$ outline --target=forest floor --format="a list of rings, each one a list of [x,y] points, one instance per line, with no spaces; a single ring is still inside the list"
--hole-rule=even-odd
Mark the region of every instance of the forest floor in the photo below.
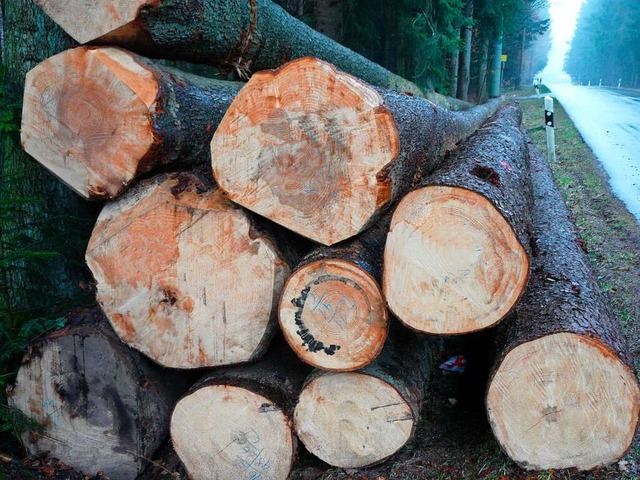
[[[334,479],[391,480],[488,480],[553,479],[572,480],[629,479],[640,478],[640,435],[636,436],[631,451],[622,461],[589,473],[565,471],[526,472],[513,463],[500,449],[492,434],[485,415],[484,396],[490,361],[486,348],[490,341],[490,332],[447,340],[441,362],[454,355],[465,354],[469,364],[463,374],[446,374],[437,368],[424,406],[423,419],[414,438],[408,445],[382,465],[368,469],[352,470],[330,468],[303,450],[300,455],[300,461],[292,473],[291,480]],[[640,226],[617,198],[612,193],[605,173],[561,106],[557,105],[555,114],[556,126],[557,160],[552,166],[556,181],[561,188],[587,246],[592,265],[602,288],[611,303],[627,337],[636,368],[640,367],[640,264]],[[75,479],[104,477],[86,477],[43,460],[32,460],[27,468],[0,456],[0,479]],[[539,148],[545,152],[542,97],[518,100],[524,112],[523,122]],[[185,479],[184,472],[176,466],[175,456],[165,446],[164,455],[143,475],[143,479]],[[509,96],[525,97],[535,93],[532,89],[515,93]]]

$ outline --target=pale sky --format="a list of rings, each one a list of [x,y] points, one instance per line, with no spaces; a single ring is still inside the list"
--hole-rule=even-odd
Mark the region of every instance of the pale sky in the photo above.
[[[585,0],[549,0],[549,10],[551,22],[550,31],[552,45],[548,57],[548,64],[538,76],[542,76],[544,83],[556,83],[560,81],[569,82],[569,77],[563,74],[563,62],[570,46],[570,42],[573,37],[580,8],[582,4]]]

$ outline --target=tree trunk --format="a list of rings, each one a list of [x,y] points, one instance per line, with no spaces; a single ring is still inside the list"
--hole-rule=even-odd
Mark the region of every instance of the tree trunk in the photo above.
[[[525,140],[520,130],[521,112],[514,104],[501,109],[478,133],[449,156],[442,168],[402,199],[394,214],[384,253],[383,289],[390,309],[406,325],[417,330],[434,334],[463,334],[483,329],[497,324],[511,311],[525,288],[529,274],[530,181]]]
[[[87,250],[86,259],[96,279],[98,299],[118,335],[126,342],[162,365],[174,368],[201,368],[250,361],[263,355],[277,327],[274,315],[276,303],[289,269],[270,234],[259,229],[247,212],[229,202],[221,191],[202,176],[192,174],[160,175],[140,184],[115,202],[108,204],[99,217]]]
[[[417,86],[329,39],[288,14],[280,7],[268,0],[172,0],[160,2],[156,0],[103,0],[97,5],[80,0],[73,0],[60,5],[49,0],[35,0],[39,5],[72,36],[80,43],[94,41],[117,44],[150,56],[158,56],[219,65],[246,77],[252,72],[275,68],[290,60],[310,56],[332,62],[339,68],[377,86],[419,95],[421,91]]]
[[[525,67],[524,54],[525,56],[526,41],[527,29],[524,27],[521,34],[521,45],[519,59],[519,66],[518,73],[516,77],[515,88],[520,90],[522,83],[522,78],[524,74]]]
[[[460,53],[457,97],[462,100],[467,101],[469,96],[468,94],[470,81],[471,53],[472,46],[473,28],[473,24],[468,24],[462,28],[464,44],[464,50]],[[464,13],[471,23],[473,17],[473,11],[474,7],[473,0],[467,0],[466,3]]]
[[[459,58],[460,52],[458,46],[449,54],[449,76],[450,82],[449,84],[448,95],[452,97],[456,97],[458,88],[459,79],[458,75],[459,71]],[[460,27],[454,31],[454,38],[459,40],[460,36]]]
[[[486,404],[491,425],[500,445],[511,458],[525,468],[540,470],[565,468],[590,469],[619,460],[629,448],[637,428],[640,403],[640,390],[617,322],[599,288],[583,249],[584,245],[554,182],[548,165],[538,150],[529,143],[534,197],[532,235],[534,239],[533,273],[526,293],[516,309],[516,315],[511,324],[506,325],[501,351],[494,366],[487,393]]]
[[[476,99],[477,103],[488,97],[485,96],[486,92],[487,84],[488,71],[489,51],[489,39],[485,37],[482,41],[481,46],[481,55],[479,64],[478,83],[478,89]]]
[[[343,19],[343,14],[344,0],[314,0],[314,16],[316,19],[316,30],[339,43],[342,43]]]
[[[205,163],[210,161],[209,143],[221,119],[242,84],[215,80],[183,73],[117,48],[83,47],[66,51],[46,60],[29,72],[26,81],[21,133],[24,149],[85,198],[99,199],[116,197],[138,176],[162,165],[177,163]]]
[[[136,477],[147,465],[147,460],[167,436],[170,413],[176,400],[186,388],[185,378],[159,369],[141,355],[123,345],[113,333],[97,307],[88,311],[75,314],[64,329],[50,333],[32,344],[24,358],[14,386],[8,393],[9,404],[40,424],[44,430],[33,429],[21,438],[31,455],[46,453],[90,475],[100,469],[113,480],[128,480]]]
[[[323,244],[330,245],[350,237],[370,226],[381,213],[410,187],[413,178],[421,167],[428,169],[434,158],[454,148],[457,142],[471,134],[495,108],[496,102],[460,113],[442,109],[428,101],[383,90],[377,90],[317,59],[306,58],[292,62],[278,70],[257,73],[236,98],[215,134],[211,145],[214,177],[232,200],[306,237]]]
[[[396,452],[410,440],[420,419],[420,411],[435,358],[439,350],[439,343],[430,338],[406,332],[405,338],[389,341],[376,361],[358,372],[328,372],[317,370],[308,379],[296,406],[294,418],[296,433],[309,452],[331,465],[343,468],[360,468],[380,463]]]
[[[292,426],[293,410],[309,369],[297,359],[280,338],[259,363],[215,370],[207,374],[178,403],[171,418],[171,436],[174,447],[190,476],[194,480],[227,479],[286,479],[295,460],[297,442]]]
[[[4,128],[0,136],[0,262],[3,266],[0,278],[0,315],[8,328],[16,328],[25,317],[61,315],[70,303],[74,304],[84,295],[78,286],[89,279],[88,271],[75,261],[85,247],[95,213],[81,203],[78,198],[57,182],[21,149],[19,134],[20,105],[26,72],[43,59],[73,45],[74,41],[51,21],[30,1],[2,2],[1,47],[3,93],[0,103],[0,115],[10,114],[11,130]]]

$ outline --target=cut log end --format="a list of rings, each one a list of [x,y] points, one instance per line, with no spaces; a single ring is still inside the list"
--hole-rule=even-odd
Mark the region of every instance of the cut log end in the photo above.
[[[111,479],[135,478],[146,467],[146,458],[151,456],[166,434],[169,413],[168,399],[160,397],[158,389],[148,384],[155,382],[137,368],[134,357],[121,342],[96,331],[68,328],[51,334],[30,348],[17,375],[15,387],[7,393],[9,405],[18,409],[43,427],[23,434],[23,443],[32,455],[46,453],[87,473],[94,472],[99,466]]]
[[[331,259],[313,262],[298,269],[287,281],[280,300],[279,313],[280,324],[288,343],[303,361],[313,366],[327,370],[346,371],[359,369],[371,363],[379,354],[387,337],[388,323],[386,306],[380,289],[373,277],[351,262]]]
[[[497,209],[482,195],[462,188],[443,186],[430,186],[416,190],[405,197],[395,212],[386,245],[384,265],[384,291],[390,308],[402,322],[413,329],[434,334],[458,334],[476,331],[492,326],[502,320],[515,304],[526,286],[529,273],[529,262],[527,254],[511,227]]]
[[[125,51],[114,48],[95,49],[83,47],[61,53],[39,64],[26,75],[21,133],[23,148],[84,198],[112,198],[122,191],[139,170],[141,161],[153,147],[154,138],[149,110],[158,95],[158,83],[154,76]]]
[[[135,20],[142,6],[159,4],[159,0],[101,0],[89,2],[85,0],[35,0],[35,3],[73,38],[78,42],[82,44],[92,41],[114,30],[127,25]]]
[[[173,446],[188,471],[190,478],[197,480],[222,479],[284,479],[288,477],[293,461],[295,444],[289,420],[283,412],[267,398],[240,387],[221,385],[215,385],[199,389],[183,398],[177,405],[172,416],[170,428]]]
[[[558,333],[519,345],[508,353],[491,380],[486,400],[490,423],[499,442],[507,454],[523,467],[537,470],[565,468],[591,469],[599,465],[611,463],[621,458],[629,448],[636,430],[640,403],[640,394],[635,376],[627,366],[600,341],[572,333]]]
[[[381,205],[387,204],[391,196],[391,186],[383,170],[398,154],[398,135],[392,115],[383,105],[383,99],[377,91],[349,75],[337,71],[329,64],[313,58],[305,58],[291,62],[279,70],[259,73],[253,76],[234,101],[215,134],[211,145],[214,175],[221,186],[234,201],[302,235],[328,246],[358,233]]]
[[[228,201],[219,189],[206,187],[196,175],[183,174],[176,176],[161,176],[140,185],[103,209],[89,243],[86,260],[97,281],[98,299],[114,328],[122,339],[162,365],[175,368],[199,368],[249,361],[265,350],[267,338],[272,331],[274,309],[289,269],[270,239],[256,233],[246,212]]]
[[[296,431],[300,439],[311,453],[333,466],[344,468],[357,468],[374,464],[384,460],[393,454],[409,440],[413,432],[415,420],[411,407],[395,388],[382,380],[366,374],[351,372],[353,373],[325,373],[314,379],[304,388],[295,411],[294,420]]]

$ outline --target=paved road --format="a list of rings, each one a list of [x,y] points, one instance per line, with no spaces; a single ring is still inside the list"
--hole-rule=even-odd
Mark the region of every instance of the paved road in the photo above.
[[[550,85],[553,93],[561,103],[587,143],[592,149],[609,176],[612,190],[626,205],[630,212],[640,221],[640,94],[637,92],[595,87],[567,85]]]

